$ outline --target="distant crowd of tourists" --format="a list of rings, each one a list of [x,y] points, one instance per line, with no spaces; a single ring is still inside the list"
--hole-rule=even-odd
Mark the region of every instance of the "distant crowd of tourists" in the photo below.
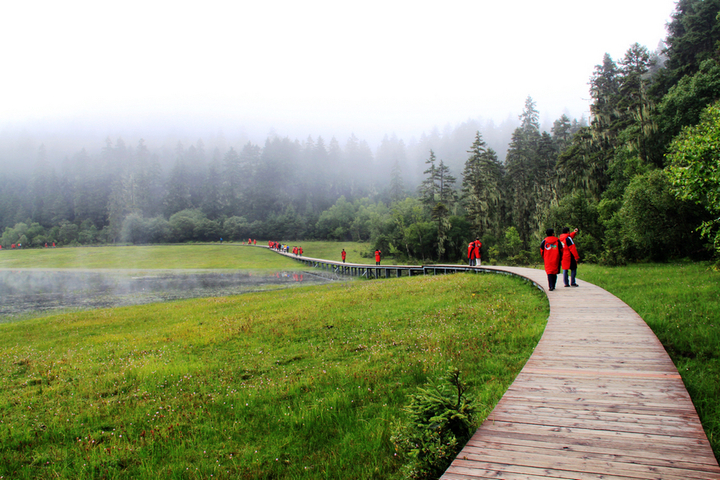
[[[12,243],[9,248],[12,250],[17,249],[22,249],[22,243]],[[51,241],[51,245],[52,249],[56,247],[56,243]],[[45,248],[49,248],[51,246],[46,243],[45,242],[44,247]],[[0,246],[0,251],[4,249],[1,243]]]
[[[284,253],[290,253],[291,249],[290,245],[286,244],[281,244],[283,243],[273,241],[269,241],[267,246],[271,249]],[[292,246],[292,253],[297,256],[302,256],[303,252],[302,247],[298,246]]]

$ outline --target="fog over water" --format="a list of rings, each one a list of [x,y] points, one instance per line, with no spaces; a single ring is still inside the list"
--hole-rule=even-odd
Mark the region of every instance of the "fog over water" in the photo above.
[[[333,281],[316,274],[300,271],[287,271],[268,273],[256,273],[229,271],[171,271],[167,270],[117,271],[36,270],[0,269],[0,322],[10,321],[19,316],[40,313],[50,313],[54,310],[90,309],[144,304],[192,298],[235,295],[249,292],[282,289],[296,286],[324,284]]]

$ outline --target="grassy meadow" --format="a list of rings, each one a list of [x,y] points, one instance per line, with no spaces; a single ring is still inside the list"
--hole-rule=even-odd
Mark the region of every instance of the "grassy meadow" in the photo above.
[[[682,262],[665,264],[638,264],[619,267],[608,267],[580,264],[578,272],[579,279],[588,281],[609,291],[630,305],[649,325],[662,343],[678,369],[696,408],[716,457],[720,460],[720,273],[712,269],[709,263]]]
[[[298,267],[298,262],[270,252],[263,248],[235,243],[197,245],[189,244],[171,245],[76,247],[14,250],[3,249],[0,253],[0,268],[44,268],[73,269],[218,269],[263,270],[293,269]]]
[[[374,257],[362,257],[363,252],[366,255],[372,252],[369,243],[349,242],[308,241],[301,242],[290,242],[291,250],[293,245],[297,245],[303,247],[303,255],[310,257],[342,262],[341,252],[344,248],[347,254],[346,263],[375,263]],[[384,263],[391,264],[394,259],[389,259]]]
[[[389,438],[393,423],[402,418],[408,396],[452,366],[458,367],[487,414],[523,366],[542,333],[548,313],[547,301],[540,291],[519,279],[498,275],[457,274],[376,281],[354,281],[323,286],[63,314],[0,325],[0,479],[55,478],[67,479],[156,478],[188,479],[227,478],[267,479],[274,478],[398,478],[400,465]],[[155,261],[117,247],[105,249],[105,254],[75,256],[61,248],[29,258],[47,268],[84,267],[125,268],[242,268],[274,262],[295,262],[256,248],[224,246],[201,247],[198,255],[181,247],[136,247],[155,254]],[[263,252],[262,259],[242,259],[244,253]],[[12,259],[2,253],[0,266],[7,268]],[[180,252],[174,260],[165,248]],[[216,247],[224,258],[212,259]],[[10,252],[27,256],[35,252]]]

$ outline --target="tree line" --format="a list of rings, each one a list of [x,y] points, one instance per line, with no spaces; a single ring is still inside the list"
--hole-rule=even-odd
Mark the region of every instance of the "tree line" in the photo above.
[[[249,237],[290,241],[309,238],[364,241],[396,257],[424,261],[457,261],[464,258],[468,241],[481,237],[485,258],[521,263],[532,262],[545,228],[579,227],[578,241],[586,260],[614,264],[645,259],[660,260],[682,257],[707,258],[720,249],[719,227],[717,106],[713,106],[720,97],[720,69],[718,55],[720,0],[680,0],[670,22],[664,49],[653,52],[636,43],[617,61],[606,54],[590,76],[591,114],[589,121],[559,117],[549,132],[541,131],[537,104],[528,96],[503,158],[487,144],[478,125],[467,123],[442,135],[443,147],[423,137],[424,163],[413,162],[403,141],[387,136],[374,153],[365,142],[352,136],[342,145],[335,139],[309,138],[302,142],[271,135],[262,146],[248,143],[241,148],[206,152],[203,142],[176,146],[173,164],[163,166],[141,139],[134,147],[108,139],[97,155],[81,150],[54,168],[41,146],[31,175],[9,174],[0,177],[0,243],[41,246],[49,240],[61,244],[130,243],[241,240]]]

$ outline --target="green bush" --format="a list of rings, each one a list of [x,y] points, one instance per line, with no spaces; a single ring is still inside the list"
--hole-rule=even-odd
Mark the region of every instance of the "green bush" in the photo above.
[[[403,477],[411,479],[434,479],[439,477],[447,468],[476,429],[475,416],[477,409],[473,400],[466,395],[467,385],[461,381],[459,370],[451,367],[445,377],[445,383],[430,384],[427,388],[419,388],[420,393],[410,395],[410,403],[405,409],[408,417],[395,425],[391,439],[398,454],[404,460]]]

